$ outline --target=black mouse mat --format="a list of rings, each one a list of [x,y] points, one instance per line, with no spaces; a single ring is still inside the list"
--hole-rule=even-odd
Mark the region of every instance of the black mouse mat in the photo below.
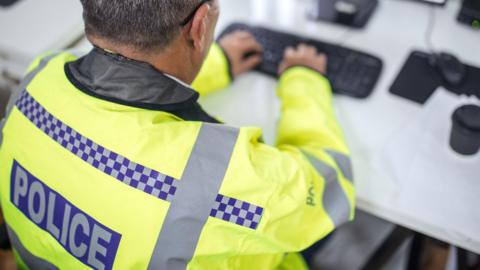
[[[475,95],[480,98],[480,69],[472,66],[466,65],[467,74],[463,83],[458,86],[452,86],[445,83],[438,71],[429,64],[429,58],[430,54],[418,51],[413,51],[409,56],[391,87],[390,92],[399,96],[421,104],[424,104],[433,93],[439,86],[443,86],[448,90],[457,94],[462,94]]]

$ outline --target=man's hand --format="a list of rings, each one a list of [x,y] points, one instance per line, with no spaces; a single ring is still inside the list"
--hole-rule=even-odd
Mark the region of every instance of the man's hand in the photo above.
[[[230,61],[231,65],[231,71],[233,76],[236,77],[246,72],[251,70],[261,63],[262,59],[261,56],[262,49],[253,36],[249,33],[245,31],[237,31],[223,37],[219,42],[219,45],[222,47]]]
[[[279,74],[281,74],[286,70],[291,67],[298,66],[302,66],[310,68],[319,72],[324,75],[326,74],[327,66],[327,58],[325,54],[319,54],[315,48],[304,44],[300,44],[297,48],[290,47],[286,49],[284,54],[284,58],[279,67]]]

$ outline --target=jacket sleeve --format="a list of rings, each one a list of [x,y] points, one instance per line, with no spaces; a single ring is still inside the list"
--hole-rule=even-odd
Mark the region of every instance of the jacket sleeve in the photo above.
[[[331,87],[327,79],[316,72],[302,67],[296,67],[286,71],[281,77],[278,90],[282,105],[282,112],[279,124],[276,148],[259,143],[253,143],[250,137],[251,148],[249,152],[250,164],[262,180],[257,182],[257,193],[262,199],[258,203],[265,207],[257,236],[262,237],[262,243],[266,243],[268,251],[293,252],[301,251],[324,237],[337,227],[354,218],[355,205],[353,179],[348,148],[344,140],[342,132],[333,111]]]
[[[225,54],[222,48],[215,42],[212,46],[199,74],[191,86],[202,96],[224,88],[228,86],[232,82],[232,77],[230,71],[230,63],[228,58]]]

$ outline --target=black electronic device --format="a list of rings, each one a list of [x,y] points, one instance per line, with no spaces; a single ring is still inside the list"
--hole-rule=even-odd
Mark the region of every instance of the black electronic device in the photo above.
[[[461,22],[473,27],[473,28],[480,29],[480,1],[478,0],[464,0],[462,6],[462,7],[457,18],[459,22]]]
[[[318,0],[318,8],[311,14],[314,19],[324,21],[340,24],[355,28],[363,28],[367,23],[378,5],[378,0]]]
[[[0,7],[8,7],[14,4],[20,0],[0,0]]]
[[[278,77],[278,67],[283,58],[285,49],[290,46],[294,47],[301,43],[303,43],[314,46],[318,51],[326,54],[328,58],[327,71],[326,75],[330,80],[334,93],[359,98],[365,98],[369,96],[373,90],[380,76],[383,66],[382,60],[372,55],[333,44],[292,34],[272,30],[260,27],[255,27],[239,23],[235,23],[226,28],[219,37],[237,30],[244,30],[252,33],[263,48],[263,62],[256,69],[261,72],[274,77]]]
[[[436,68],[439,73],[443,78],[444,82],[452,86],[457,86],[461,84],[464,80],[466,76],[466,67],[458,58],[453,55],[448,53],[443,52],[441,53],[435,53],[430,56],[429,62],[432,67]]]
[[[456,109],[452,116],[452,127],[450,139],[450,144],[453,150],[460,154],[465,155],[474,155],[479,152],[480,148],[480,107],[476,105],[472,104],[468,104],[460,107]]]
[[[340,0],[342,1],[337,1],[335,5],[336,17],[336,21],[340,23],[340,24],[351,25],[353,24],[357,14],[359,13],[359,8],[358,4],[352,2],[346,1]]]

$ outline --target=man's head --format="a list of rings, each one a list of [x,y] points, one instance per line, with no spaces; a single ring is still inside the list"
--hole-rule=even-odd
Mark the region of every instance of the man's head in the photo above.
[[[81,0],[84,10],[85,29],[87,36],[92,43],[98,46],[124,55],[131,58],[148,62],[165,72],[169,72],[170,67],[162,67],[163,63],[158,62],[168,60],[180,63],[187,61],[193,70],[188,73],[198,72],[212,42],[215,27],[218,17],[218,4],[217,0],[206,1],[202,0]]]

